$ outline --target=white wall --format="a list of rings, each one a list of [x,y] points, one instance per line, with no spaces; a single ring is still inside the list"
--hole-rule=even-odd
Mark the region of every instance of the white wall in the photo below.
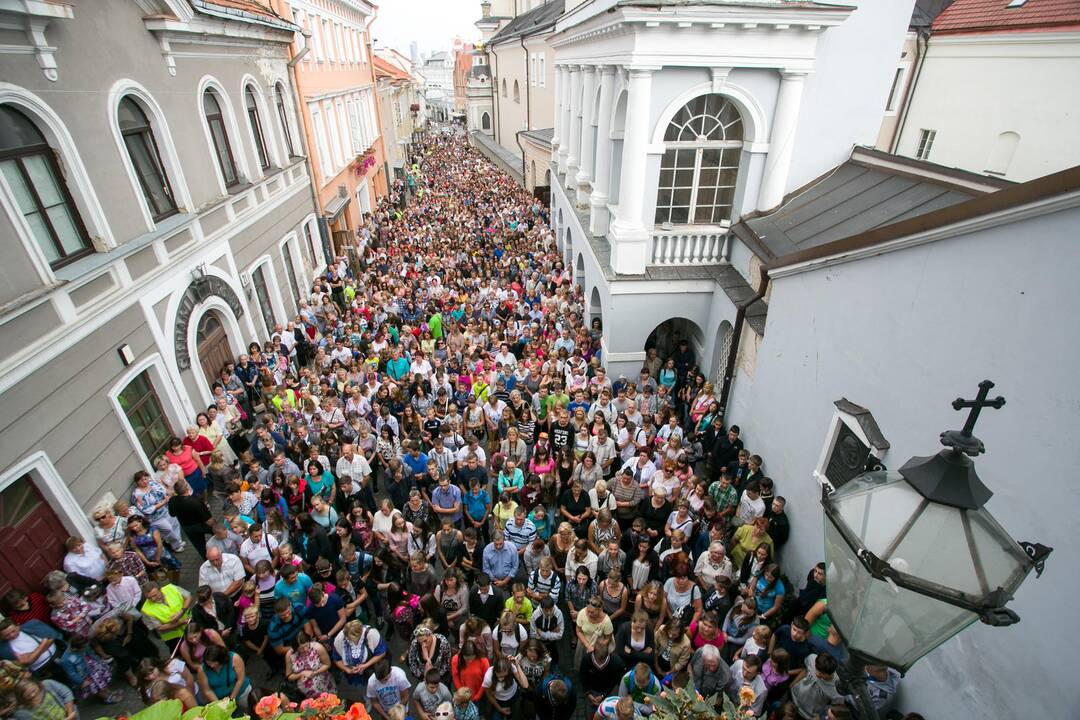
[[[897,152],[915,157],[922,128],[937,130],[928,160],[977,172],[993,169],[988,163],[1000,133],[1015,132],[1021,137],[1004,177],[1021,182],[1080,164],[1080,32],[1055,34],[1025,33],[973,36],[941,36],[931,39],[925,63],[918,79]]]
[[[873,145],[876,141],[889,91],[914,4],[914,0],[859,0],[857,8],[843,23],[824,32],[819,42],[815,73],[807,77],[786,191],[790,192],[844,161],[854,144]]]
[[[1080,294],[1075,279],[1080,270],[1080,253],[1074,240],[1080,209],[1076,208],[972,234],[774,280],[766,329],[753,373],[736,376],[730,419],[741,426],[747,449],[763,456],[765,470],[788,501],[793,533],[781,561],[790,578],[801,578],[824,554],[818,484],[811,478],[837,398],[844,397],[871,410],[892,447],[883,460],[889,468],[898,468],[911,456],[937,453],[939,431],[962,427],[964,417],[949,406],[956,396],[973,397],[979,381],[990,378],[1008,401],[1003,409],[984,412],[976,431],[989,450],[976,462],[981,478],[995,494],[987,507],[1016,539],[1042,542],[1056,549],[1042,578],[1028,580],[1011,606],[1023,619],[1017,626],[994,629],[977,623],[918,663],[903,682],[904,707],[937,718],[1075,718],[1080,696],[1072,666],[1078,629],[1075,526],[1080,504],[1080,455],[1076,450],[1080,416],[1074,361],[1080,346]]]

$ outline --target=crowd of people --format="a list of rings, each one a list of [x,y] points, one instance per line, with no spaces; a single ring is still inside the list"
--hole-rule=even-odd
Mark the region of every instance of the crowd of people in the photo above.
[[[726,425],[711,385],[679,338],[652,349],[635,377],[608,377],[600,350],[600,321],[586,321],[580,290],[558,256],[546,208],[452,133],[434,135],[418,146],[415,163],[356,233],[356,245],[315,278],[294,320],[223,369],[213,388],[215,400],[154,462],[157,473],[138,472],[130,496],[92,511],[97,543],[71,537],[63,566],[45,576],[41,592],[11,591],[0,600],[0,715],[39,720],[74,720],[83,699],[116,702],[119,682],[137,687],[145,703],[176,697],[185,707],[231,697],[246,711],[263,692],[279,692],[293,701],[327,692],[365,699],[375,719],[570,718],[579,707],[591,718],[627,720],[652,713],[648,695],[691,681],[701,695],[747,699],[755,717],[848,719],[858,707],[836,675],[845,653],[826,611],[825,567],[782,568],[779,558],[790,533],[783,496],[735,425]],[[885,707],[898,689],[896,671],[871,666],[866,677],[875,706]],[[196,585],[183,587],[180,563],[199,562]]]

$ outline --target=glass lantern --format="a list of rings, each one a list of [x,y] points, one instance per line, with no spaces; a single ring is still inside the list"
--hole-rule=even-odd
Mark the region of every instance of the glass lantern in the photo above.
[[[917,660],[980,618],[1003,625],[1004,606],[1033,567],[1032,560],[983,507],[958,507],[927,496],[902,473],[910,467],[924,467],[929,458],[915,458],[899,472],[879,471],[864,473],[833,492],[822,495],[826,515],[825,546],[827,565],[827,609],[837,630],[850,651],[868,661],[906,672]]]

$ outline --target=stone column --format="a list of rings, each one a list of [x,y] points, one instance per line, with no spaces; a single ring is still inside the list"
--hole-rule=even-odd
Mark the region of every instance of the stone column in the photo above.
[[[589,200],[591,211],[589,232],[594,235],[605,235],[608,229],[609,213],[607,205],[609,201],[611,148],[610,132],[615,80],[615,67],[610,65],[597,67],[600,86],[600,96],[597,123],[597,132],[595,152],[595,165],[593,173],[592,190]]]
[[[564,131],[562,114],[563,100],[562,88],[564,83],[563,70],[562,66],[556,66],[554,77],[555,87],[554,91],[555,107],[554,131],[551,143],[552,151],[552,160],[556,159]]]
[[[576,177],[577,187],[577,207],[582,208],[588,207],[593,176],[594,158],[594,141],[592,127],[594,120],[595,94],[597,75],[595,66],[584,66],[582,85],[582,108],[579,170]]]
[[[631,67],[629,71],[629,80],[620,179],[619,202],[616,212],[616,218],[610,229],[612,256],[612,268],[618,274],[642,274],[645,269],[649,238],[643,217],[645,182],[652,75],[655,69],[651,67]]]
[[[791,165],[795,136],[803,91],[805,84],[806,72],[783,71],[769,141],[769,148],[764,169],[757,207],[761,210],[769,210],[779,205],[783,199]]]
[[[561,99],[560,108],[560,115],[562,119],[562,129],[560,133],[560,143],[557,155],[558,171],[560,176],[567,174],[567,164],[570,143],[569,139],[571,130],[570,99],[571,74],[568,66],[562,64],[561,68],[563,81],[560,90]]]
[[[576,188],[576,175],[578,170],[581,144],[581,120],[579,116],[581,111],[581,101],[582,66],[573,64],[570,68],[571,72],[570,93],[570,109],[568,129],[569,135],[569,151],[567,159],[567,172],[565,181],[566,187],[572,190]]]

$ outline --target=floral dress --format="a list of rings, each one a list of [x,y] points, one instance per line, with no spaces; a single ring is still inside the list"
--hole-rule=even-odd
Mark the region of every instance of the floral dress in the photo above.
[[[303,692],[306,697],[312,698],[324,693],[335,693],[335,684],[330,671],[318,673],[307,678],[297,681],[297,687]],[[293,653],[292,660],[292,668],[294,673],[299,673],[305,671],[315,671],[322,665],[322,661],[312,642],[304,645]]]
[[[161,554],[158,558],[158,550],[157,543],[152,532],[146,532],[139,535],[131,534],[131,540],[135,546],[149,562],[157,562],[167,567],[176,569],[180,567],[180,562],[172,555],[167,547],[163,544],[161,550]]]
[[[111,682],[113,674],[111,666],[107,663],[90,648],[80,651],[68,649],[61,658],[60,663],[67,675],[76,698],[81,701],[107,688]]]

